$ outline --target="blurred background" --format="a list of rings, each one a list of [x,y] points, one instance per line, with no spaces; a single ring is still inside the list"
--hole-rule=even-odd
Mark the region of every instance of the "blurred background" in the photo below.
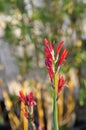
[[[61,94],[58,101],[59,107],[58,109],[59,113],[59,122],[60,130],[86,130],[86,1],[84,0],[0,0],[0,130],[33,130],[30,128],[30,124],[23,116],[22,118],[21,108],[18,104],[13,103],[17,100],[16,95],[18,95],[19,90],[22,89],[27,93],[33,91],[35,98],[37,102],[37,105],[34,110],[34,117],[35,123],[38,128],[42,130],[52,130],[52,103],[50,91],[50,81],[45,66],[43,38],[47,38],[54,42],[55,47],[61,40],[65,40],[65,45],[69,51],[69,54],[65,63],[64,67],[62,67],[61,72],[65,74],[67,81],[67,85],[64,90]]]

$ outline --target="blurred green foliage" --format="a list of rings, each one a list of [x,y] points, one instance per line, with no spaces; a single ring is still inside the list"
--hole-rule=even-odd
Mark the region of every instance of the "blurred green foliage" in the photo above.
[[[78,67],[86,61],[85,55],[86,55],[85,49],[83,47],[83,41],[82,37],[83,31],[82,25],[85,18],[85,14],[86,10],[85,11],[86,6],[84,2],[84,1],[73,0],[69,0],[61,1],[63,0],[56,1],[58,0],[48,1],[48,0],[43,2],[41,5],[37,6],[33,3],[35,2],[31,0],[27,2],[26,2],[23,0],[0,0],[0,12],[5,15],[11,17],[10,20],[6,20],[5,35],[4,37],[12,44],[19,45],[21,45],[21,41],[22,42],[27,46],[31,44],[34,44],[34,48],[35,48],[33,55],[33,56],[28,56],[27,53],[22,58],[18,58],[19,60],[19,64],[21,64],[21,62],[25,60],[26,64],[26,70],[31,67],[32,67],[30,64],[34,58],[33,58],[35,55],[36,59],[35,64],[38,66],[36,67],[40,67],[39,63],[40,61],[40,57],[43,56],[43,38],[46,37],[48,38],[56,44],[60,41],[60,40],[65,38],[65,40],[68,46],[69,50],[68,64],[66,68],[66,72],[70,67]],[[13,31],[17,29],[20,29],[20,33],[21,32],[19,37],[15,36],[14,32]],[[76,34],[76,40],[73,39],[72,36],[74,33],[75,32]],[[80,47],[78,47],[78,40],[82,41]],[[70,23],[65,23],[66,20],[70,21],[68,22]],[[28,4],[28,8],[27,10],[27,6]],[[65,24],[66,28],[64,26]],[[30,6],[30,10],[29,8]],[[31,15],[30,13],[31,11]]]
[[[80,90],[79,100],[79,104],[82,106],[86,105],[85,104],[86,96],[86,81],[82,79],[81,80],[81,84],[82,86]]]

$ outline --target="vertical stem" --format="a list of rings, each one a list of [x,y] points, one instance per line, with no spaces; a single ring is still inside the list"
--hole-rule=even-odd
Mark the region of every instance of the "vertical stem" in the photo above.
[[[56,97],[54,93],[53,102],[53,121],[54,125],[53,123],[54,127],[54,130],[59,130],[58,121],[58,109],[57,108]]]
[[[33,125],[31,121],[29,121],[29,130],[34,130],[34,129]]]
[[[54,130],[59,130],[58,119],[58,108],[57,107],[56,96],[58,92],[58,77],[59,76],[55,75],[54,80],[55,89],[53,97],[53,120]]]

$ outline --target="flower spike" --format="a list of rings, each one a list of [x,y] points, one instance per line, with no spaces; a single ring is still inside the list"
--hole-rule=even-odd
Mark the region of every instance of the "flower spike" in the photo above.
[[[48,71],[49,77],[50,75],[51,83],[53,85],[51,85],[54,90],[55,88],[54,84],[55,80],[54,82],[55,78],[54,80],[56,73],[58,77],[59,73],[59,70],[61,65],[65,59],[68,53],[68,50],[65,48],[62,53],[60,57],[59,58],[59,54],[64,44],[64,41],[61,41],[58,45],[56,49],[56,54],[54,55],[55,52],[54,49],[53,45],[46,39],[44,39],[45,51],[45,64]],[[58,87],[58,94],[59,96],[60,92],[62,89],[65,83],[65,80],[63,76],[59,76]]]
[[[51,81],[51,85],[52,89],[51,91],[53,94],[52,93],[53,97],[52,95],[53,103],[53,125],[55,130],[59,130],[58,122],[57,113],[58,113],[57,110],[57,105],[56,101],[57,101],[60,95],[60,93],[65,83],[65,80],[63,76],[59,76],[59,72],[60,66],[66,57],[68,53],[68,52],[65,48],[63,51],[59,59],[59,54],[63,46],[64,42],[65,41],[61,41],[58,45],[56,49],[56,54],[54,54],[55,52],[53,45],[46,39],[44,39],[45,51],[45,64],[48,71],[48,73],[50,77]]]
[[[33,109],[33,108],[36,104],[36,102],[32,92],[31,92],[28,94],[24,94],[22,90],[21,91],[20,89],[19,94],[17,102],[19,101],[23,103],[24,103],[25,108],[22,110],[22,111],[24,115],[27,119],[30,118],[31,118],[32,114],[30,110]]]

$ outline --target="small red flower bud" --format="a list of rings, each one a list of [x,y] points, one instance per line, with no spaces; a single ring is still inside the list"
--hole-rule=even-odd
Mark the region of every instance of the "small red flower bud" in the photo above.
[[[64,77],[63,76],[59,76],[58,87],[58,94],[60,94],[60,92],[62,89],[66,81]]]

